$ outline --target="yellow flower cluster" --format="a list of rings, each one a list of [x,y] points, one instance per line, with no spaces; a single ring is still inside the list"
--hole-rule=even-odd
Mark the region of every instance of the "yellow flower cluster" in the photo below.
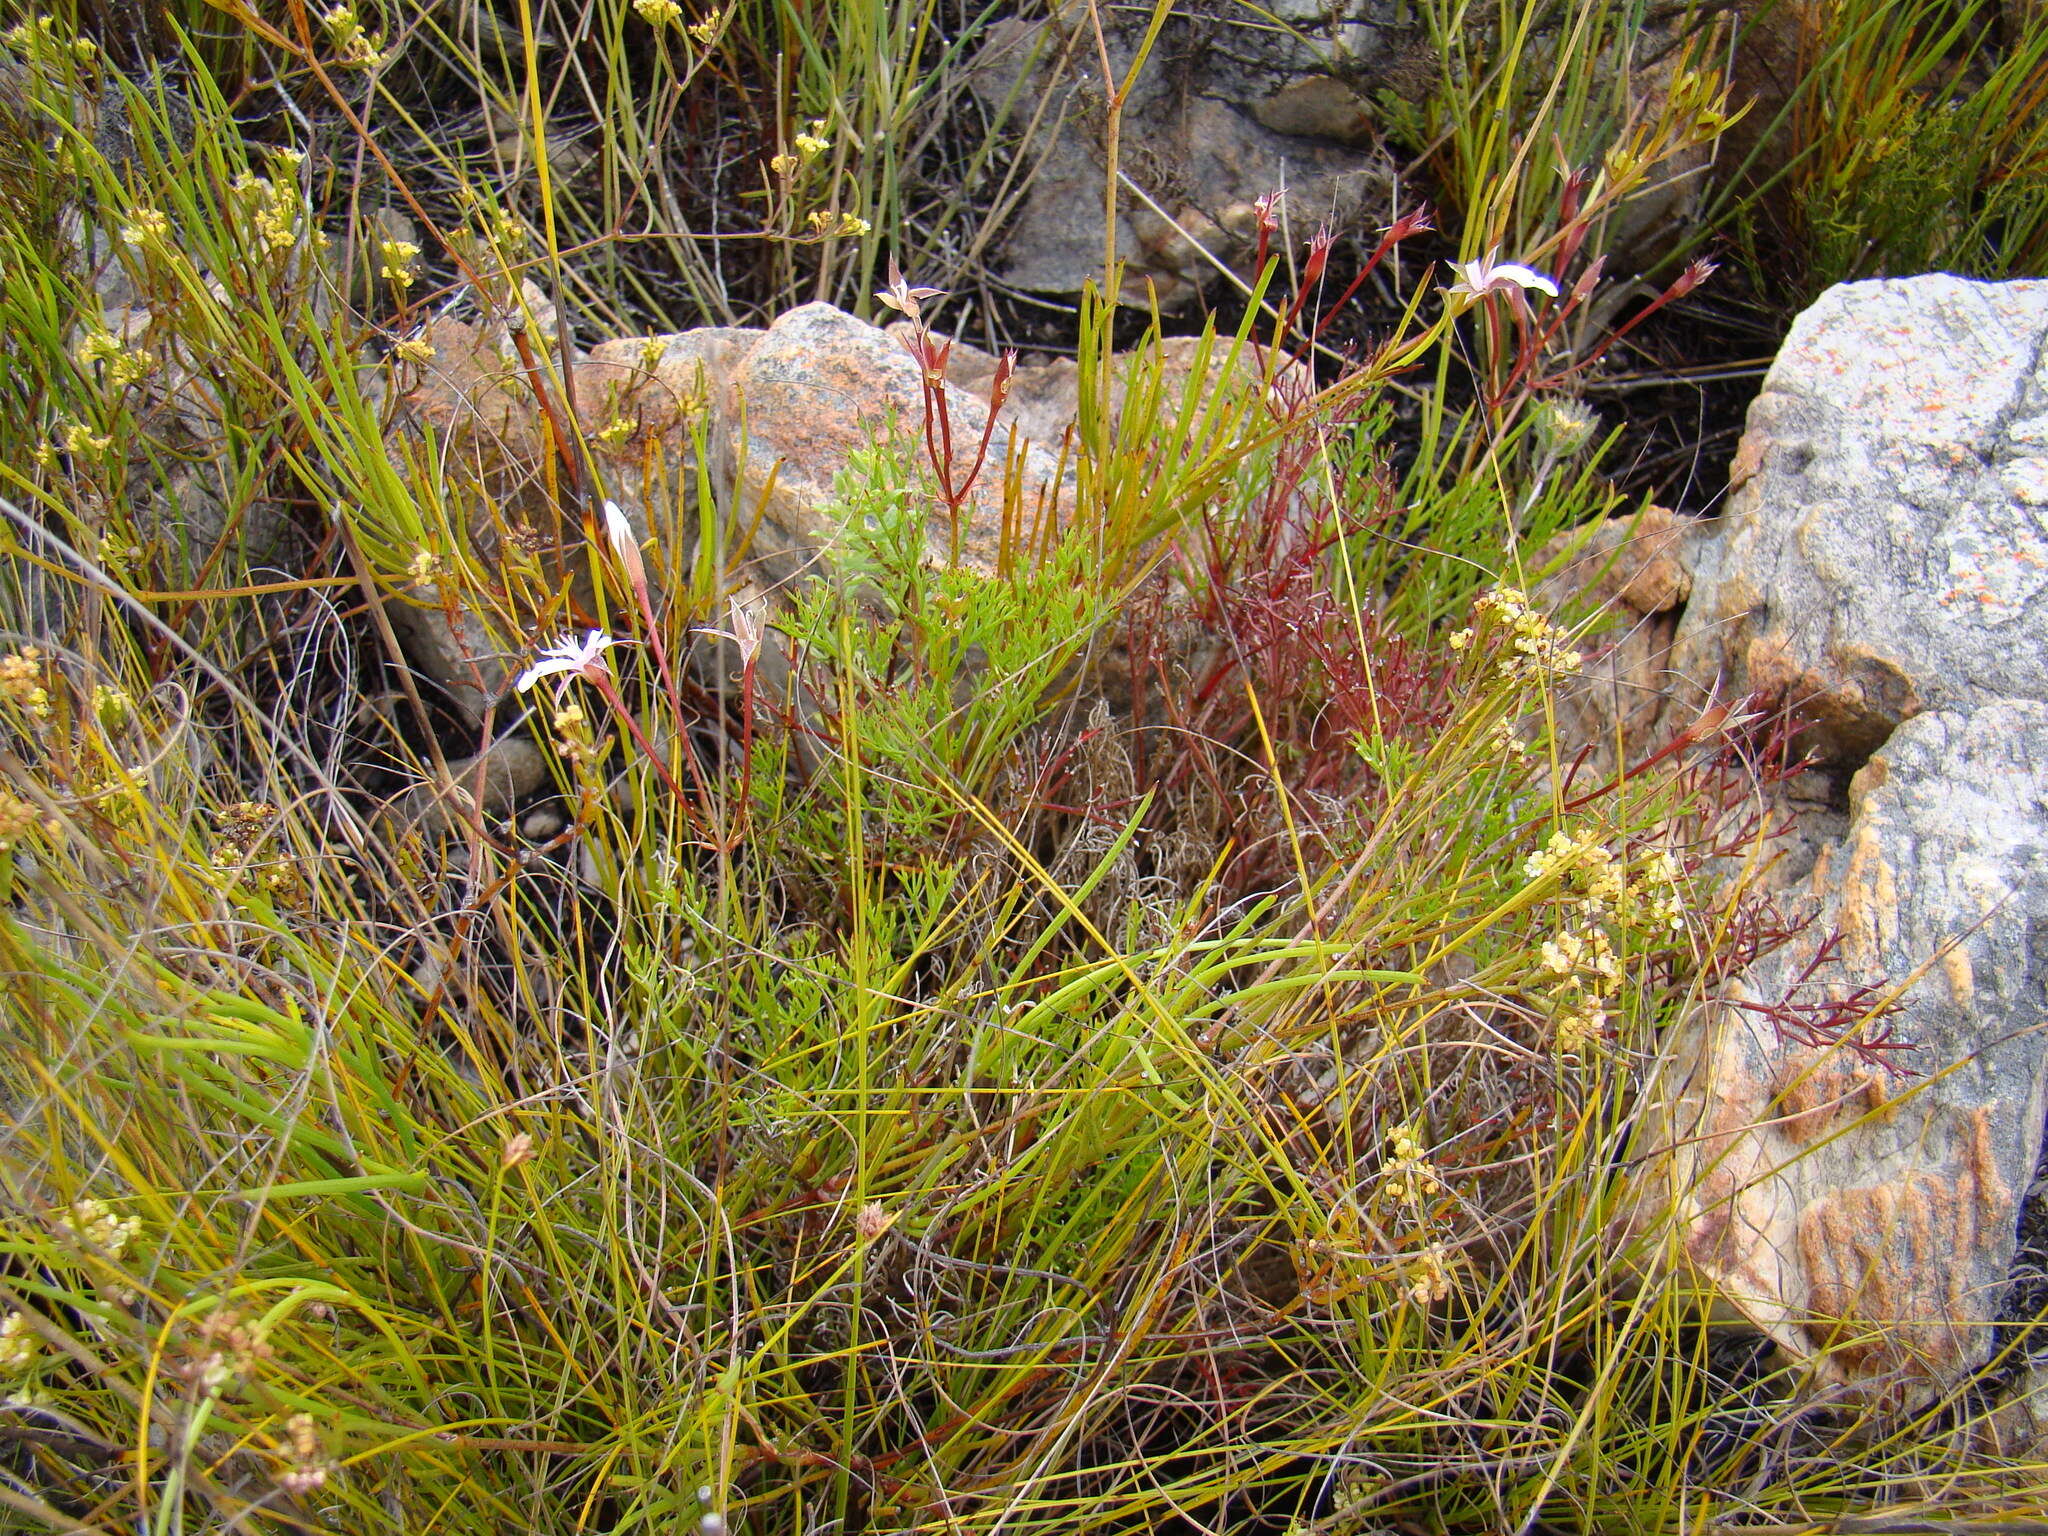
[[[0,33],[0,42],[20,57],[32,57],[40,51],[56,47],[59,41],[55,18],[44,14]],[[99,51],[91,39],[83,36],[74,36],[68,39],[68,47],[74,58],[82,63],[89,63]]]
[[[1539,969],[1551,986],[1553,1044],[1562,1056],[1584,1056],[1604,1033],[1609,1019],[1604,1000],[1621,982],[1619,963],[1603,920],[1627,892],[1621,866],[1602,840],[1588,828],[1571,833],[1555,832],[1544,849],[1528,858],[1523,871],[1534,882],[1558,881],[1577,893],[1577,913],[1589,925],[1582,930],[1566,929],[1539,947]]]
[[[1411,1127],[1403,1126],[1395,1129],[1389,1137],[1390,1156],[1383,1162],[1381,1171],[1388,1193],[1403,1203],[1416,1204],[1444,1187],[1439,1173],[1423,1154],[1424,1150]]]
[[[47,719],[51,708],[49,692],[42,682],[45,674],[42,651],[36,646],[27,646],[0,657],[0,696],[36,720]]]
[[[15,1310],[0,1322],[0,1376],[24,1373],[33,1362],[40,1348],[40,1340],[30,1328],[24,1314]]]
[[[337,5],[324,14],[322,22],[339,63],[346,67],[369,69],[384,63],[386,56],[383,51],[383,34],[371,34],[363,27],[353,6]]]
[[[333,1469],[325,1457],[313,1415],[302,1412],[291,1415],[285,1422],[286,1447],[290,1457],[289,1463],[276,1479],[279,1489],[292,1497],[302,1497],[325,1485]]]
[[[63,452],[75,456],[88,456],[106,451],[112,444],[112,435],[94,432],[90,425],[80,420],[73,419],[65,421],[59,431],[59,443]]]
[[[789,182],[802,167],[815,160],[832,146],[824,119],[814,119],[794,137],[795,152],[783,151],[771,158],[769,166],[780,181]],[[843,219],[851,219],[849,215],[814,213],[811,217],[814,233],[821,235],[834,232],[820,224]],[[862,224],[861,233],[867,232],[864,221],[853,221]]]
[[[39,827],[48,835],[54,837],[61,831],[61,823],[54,818],[44,820],[35,804],[0,789],[0,853],[11,851],[21,839]]]
[[[140,1218],[115,1216],[101,1200],[89,1198],[75,1202],[61,1220],[62,1224],[77,1241],[105,1253],[110,1258],[119,1259],[141,1230]]]
[[[261,1327],[246,1323],[238,1312],[230,1308],[223,1308],[207,1316],[200,1326],[201,1353],[188,1372],[206,1394],[220,1395],[254,1372],[260,1362],[274,1353]]]
[[[386,239],[380,241],[378,249],[380,264],[379,275],[392,282],[401,290],[410,287],[417,275],[413,265],[422,253],[417,243],[404,240]]]
[[[1620,983],[1619,965],[1605,927],[1594,926],[1583,930],[1563,930],[1553,939],[1543,941],[1539,952],[1542,970],[1555,981],[1559,990],[1587,990],[1603,994]]]
[[[1409,1299],[1418,1305],[1427,1305],[1444,1300],[1449,1296],[1452,1287],[1447,1261],[1449,1249],[1443,1241],[1433,1241],[1417,1255],[1410,1269],[1410,1279],[1406,1289]]]
[[[551,722],[556,750],[565,761],[573,765],[581,765],[594,759],[596,753],[587,717],[582,709],[573,703],[566,703],[554,713]]]
[[[817,211],[809,215],[809,222],[813,236],[820,239],[829,237],[860,238],[870,234],[872,227],[869,222],[852,214]]]
[[[1539,947],[1539,971],[1549,986],[1553,1042],[1560,1055],[1581,1056],[1606,1032],[1608,1020],[1606,1000],[1621,983],[1620,966],[1605,928],[1597,925],[1581,930],[1566,929]]]
[[[278,814],[277,807],[261,802],[245,801],[235,803],[212,813],[215,824],[225,846],[244,856],[252,850]]]
[[[273,254],[288,252],[298,244],[300,207],[297,184],[284,178],[288,170],[294,170],[302,158],[293,151],[278,155],[279,174],[271,177],[260,177],[248,172],[239,174],[230,189],[243,206],[258,241],[265,250]]]
[[[105,684],[99,684],[95,686],[92,704],[93,712],[102,726],[110,730],[117,729],[135,717],[136,712],[134,699],[125,689]]]
[[[160,248],[170,234],[170,221],[161,211],[151,207],[142,207],[132,211],[121,231],[121,238],[124,243],[137,250]]]
[[[794,141],[796,148],[806,161],[816,158],[831,147],[827,132],[827,125],[823,119],[810,120],[807,130],[796,134]]]
[[[1687,911],[1687,899],[1684,874],[1676,858],[1667,850],[1659,850],[1647,860],[1629,890],[1631,901],[1630,916],[1638,925],[1651,931],[1675,932],[1683,930]]]
[[[1554,1040],[1561,1054],[1581,1054],[1608,1030],[1607,1001],[1621,984],[1621,970],[1609,924],[1654,946],[1684,928],[1688,906],[1684,872],[1676,856],[1662,848],[1641,859],[1631,880],[1626,863],[1593,828],[1554,832],[1545,847],[1526,859],[1523,874],[1536,885],[1554,884],[1570,894],[1568,909],[1576,923],[1538,946],[1538,970],[1549,990]]]
[[[1608,1014],[1597,997],[1582,996],[1572,1000],[1561,1002],[1552,1016],[1553,1039],[1558,1053],[1569,1056],[1580,1056],[1591,1050],[1607,1030]]]
[[[645,22],[658,27],[676,24],[680,19],[684,11],[677,0],[633,0],[634,10]]]
[[[1633,880],[1627,879],[1623,864],[1592,829],[1554,833],[1544,849],[1526,859],[1523,872],[1535,884],[1554,879],[1577,894],[1577,912],[1590,922],[1614,917],[1625,927],[1654,938],[1683,929],[1687,907],[1684,870],[1669,850],[1659,849],[1641,862]]]
[[[95,374],[111,389],[119,390],[139,380],[149,371],[150,362],[146,354],[124,344],[112,334],[97,326],[90,326],[73,346],[73,356],[82,371]]]
[[[103,533],[97,543],[94,557],[109,570],[118,575],[125,574],[129,568],[139,563],[143,557],[143,550],[131,541],[124,540],[114,533]]]
[[[1528,880],[1538,883],[1555,878],[1580,892],[1580,908],[1588,917],[1600,918],[1623,899],[1627,888],[1620,865],[1602,839],[1589,827],[1573,833],[1554,832],[1545,849],[1530,856],[1523,867]]]
[[[1504,638],[1496,661],[1502,676],[1517,681],[1532,681],[1545,676],[1567,677],[1577,672],[1583,660],[1579,652],[1571,647],[1569,632],[1555,625],[1530,605],[1527,595],[1517,587],[1499,587],[1481,595],[1474,603],[1475,624],[1450,635],[1447,640],[1453,650],[1463,651],[1483,635],[1496,631]]]

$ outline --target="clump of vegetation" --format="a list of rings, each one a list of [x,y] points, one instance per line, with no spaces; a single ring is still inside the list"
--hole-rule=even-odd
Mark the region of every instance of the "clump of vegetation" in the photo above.
[[[894,295],[929,363],[934,292],[876,271],[884,252],[939,287],[981,207],[928,181],[959,133],[957,61],[981,21],[895,3],[692,7],[666,0],[263,8],[221,0],[125,29],[102,8],[11,18],[1,70],[0,531],[9,553],[0,677],[0,1529],[50,1532],[1655,1531],[1824,1528],[1835,1517],[1984,1516],[2039,1507],[2048,1472],[1987,1455],[1965,1395],[1886,1419],[1815,1399],[1812,1366],[1755,1359],[1716,1336],[1681,1265],[1646,1128],[1673,1037],[1791,923],[1755,887],[1755,784],[1786,767],[1781,734],[1739,710],[1684,724],[1649,758],[1597,773],[1555,724],[1599,633],[1535,595],[1577,532],[1618,511],[1601,430],[1573,393],[1600,356],[1709,275],[1684,267],[1628,314],[1600,304],[1599,232],[1663,159],[1713,144],[1737,110],[1700,62],[1632,140],[1539,175],[1522,156],[1548,129],[1503,82],[1498,142],[1456,145],[1465,265],[1414,282],[1400,327],[1347,359],[1327,359],[1329,239],[1292,254],[1264,227],[1255,295],[1187,378],[1113,361],[1120,313],[1091,293],[1077,318],[1082,403],[1062,505],[1006,524],[993,563],[964,558],[942,357],[924,412],[844,465],[828,569],[780,610],[762,611],[699,483],[652,507],[645,539],[606,503],[525,277],[599,326],[748,318],[798,296]],[[499,484],[397,410],[447,299],[502,326],[549,430],[533,483]],[[406,663],[397,630],[420,611],[533,661],[486,717],[545,756],[547,786],[509,817],[485,811],[477,728]],[[1781,1022],[1823,1049],[1887,1046],[1868,1014],[1814,1021],[1789,998]],[[1432,231],[1414,214],[1373,238],[1352,292]],[[690,659],[717,639],[739,660],[716,687]]]

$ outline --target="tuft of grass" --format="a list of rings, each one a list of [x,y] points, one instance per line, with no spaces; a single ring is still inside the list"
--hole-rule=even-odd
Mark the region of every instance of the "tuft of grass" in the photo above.
[[[1763,727],[1736,712],[1597,782],[1552,724],[1592,641],[1529,601],[1531,551],[1615,508],[1584,421],[1559,416],[1579,368],[1634,321],[1587,318],[1597,199],[1581,184],[1546,210],[1562,296],[1486,295],[1453,314],[1432,288],[1376,348],[1319,377],[1321,241],[1288,285],[1270,248],[1240,324],[1203,333],[1191,369],[1113,354],[1114,306],[1091,294],[1080,319],[1081,409],[1059,508],[1006,524],[992,563],[963,557],[945,402],[844,465],[826,575],[772,616],[737,608],[746,558],[678,486],[630,555],[589,516],[603,490],[565,400],[564,336],[533,323],[529,274],[599,318],[660,315],[676,280],[732,316],[736,268],[681,217],[686,115],[772,107],[825,209],[911,230],[907,134],[943,92],[904,71],[957,41],[928,9],[767,8],[654,22],[636,5],[403,4],[343,21],[222,3],[191,11],[179,68],[127,79],[64,18],[10,35],[0,202],[0,531],[8,551],[0,697],[0,1529],[106,1532],[1026,1531],[1212,1529],[1670,1532],[2004,1516],[2039,1507],[2048,1472],[1983,1450],[1988,1411],[1967,1389],[1897,1418],[1816,1396],[1800,1366],[1750,1357],[1707,1324],[1648,1145],[1676,1039],[1788,924],[1755,890],[1753,787],[1779,765]],[[503,338],[550,433],[520,462],[399,408],[447,306]],[[869,286],[873,244],[787,246],[764,218],[762,296]],[[397,629],[431,611],[465,647],[482,725],[405,664]],[[546,786],[507,813],[469,756],[500,733],[540,754]],[[589,625],[622,642],[522,692],[505,665]],[[1874,1021],[1788,1008],[1780,1026],[1853,1051]],[[1435,378],[1418,457],[1398,469],[1400,390]],[[432,135],[417,110],[461,87],[481,105],[466,135]],[[737,687],[687,666],[717,623],[742,660]],[[585,111],[588,159],[558,130]]]
[[[1834,282],[1939,269],[1992,279],[2033,275],[2048,265],[2048,144],[2042,128],[2048,22],[2039,11],[1977,4],[1889,6],[1845,2],[1798,12],[1761,8],[1747,26],[1789,35],[1796,78],[1768,121],[1758,120],[1750,153],[1728,166],[1703,221],[1754,248],[1767,241],[1781,243],[1796,260],[1755,264],[1766,279],[1794,270],[1798,278],[1781,295],[1786,304],[1804,303]]]
[[[2038,272],[2048,263],[2048,19],[2037,9],[2017,11],[2008,21],[1981,5],[1833,9],[1812,42],[1815,62],[1796,105],[1794,135],[1812,154],[1797,166],[1792,200],[1810,261],[1808,291],[1851,278],[1943,270],[1994,278]],[[2002,25],[2011,35],[1993,40]]]

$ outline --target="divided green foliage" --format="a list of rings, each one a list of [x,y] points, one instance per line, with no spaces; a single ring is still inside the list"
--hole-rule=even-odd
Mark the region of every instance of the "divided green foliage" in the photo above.
[[[929,558],[926,527],[932,492],[913,471],[910,446],[893,440],[856,457],[841,474],[835,515],[846,531],[831,553],[834,573],[799,600],[785,627],[805,665],[820,669],[818,706],[831,749],[864,763],[864,787],[876,797],[861,812],[885,830],[891,846],[915,847],[962,815],[960,797],[985,795],[997,768],[1015,754],[1019,737],[1071,689],[1074,664],[1107,621],[1117,596],[1100,585],[1093,548],[1072,537],[1007,579]],[[878,847],[870,855],[894,861]]]
[[[1698,218],[1698,242],[1715,235],[1745,249],[1762,287],[1788,314],[1835,282],[1939,270],[1987,278],[2026,277],[2048,269],[2048,138],[2048,19],[2038,7],[1989,4],[1984,0],[1898,5],[1847,0],[1823,6],[1760,5],[1747,18],[1737,44],[1774,61],[1783,89],[1752,117],[1741,154],[1726,154]]]

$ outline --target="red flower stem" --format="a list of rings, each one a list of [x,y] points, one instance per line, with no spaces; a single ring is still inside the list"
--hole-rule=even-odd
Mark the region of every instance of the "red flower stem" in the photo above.
[[[636,744],[654,768],[696,829],[704,830],[703,824],[689,804],[688,796],[665,760],[648,739],[608,673],[597,672],[584,675],[599,691],[609,707],[623,723]]]

